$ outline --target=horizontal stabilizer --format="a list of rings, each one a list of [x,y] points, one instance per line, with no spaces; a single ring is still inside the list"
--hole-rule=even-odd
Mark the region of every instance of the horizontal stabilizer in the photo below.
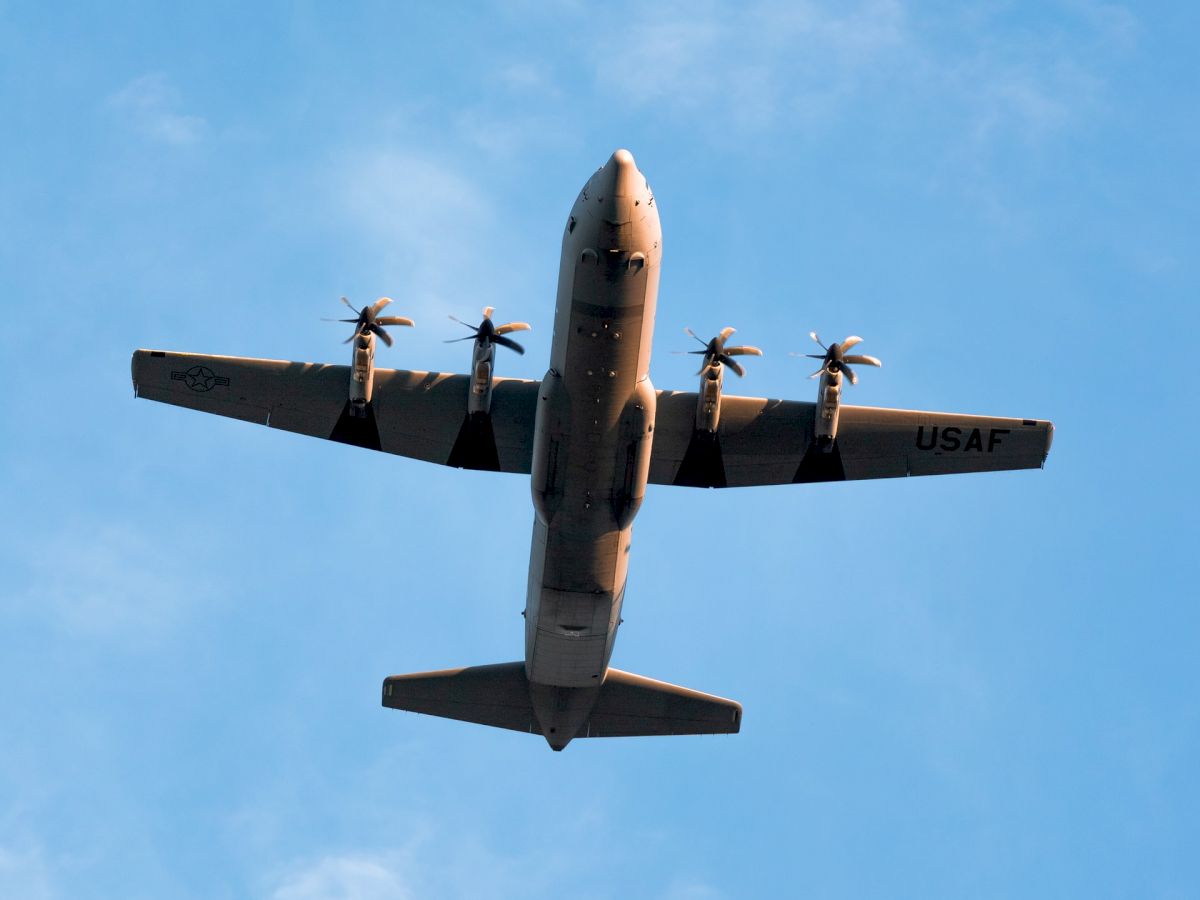
[[[509,729],[537,733],[542,732],[533,711],[523,661],[391,676],[384,681],[382,702],[386,707]]]
[[[610,668],[590,717],[576,737],[608,737],[627,736],[738,733],[743,708],[737,702],[615,669]]]
[[[596,697],[589,714],[573,738],[629,736],[738,733],[740,726],[742,705],[726,699],[610,668],[600,688],[553,688]],[[507,663],[392,676],[384,680],[382,703],[386,707],[532,733],[544,732],[533,705],[523,662]],[[551,744],[559,750],[566,742],[559,733]]]

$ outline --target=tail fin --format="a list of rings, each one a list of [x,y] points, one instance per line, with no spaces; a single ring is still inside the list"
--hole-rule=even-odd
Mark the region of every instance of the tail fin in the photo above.
[[[572,738],[686,734],[713,734],[738,733],[743,709],[737,702],[610,668],[600,688],[549,688],[555,692],[572,692],[572,700],[590,702],[590,711],[573,734],[559,734],[550,722],[540,722],[522,662],[391,676],[383,682],[383,706],[531,733],[543,733],[553,748],[560,751]],[[558,705],[565,708],[567,697],[560,697]],[[549,686],[536,685],[540,693]]]

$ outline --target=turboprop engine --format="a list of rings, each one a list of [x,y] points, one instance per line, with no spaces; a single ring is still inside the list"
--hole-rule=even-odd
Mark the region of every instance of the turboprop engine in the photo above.
[[[413,327],[414,323],[410,318],[397,316],[380,317],[378,313],[393,300],[384,296],[372,304],[357,311],[346,297],[341,297],[342,303],[357,313],[357,317],[353,319],[325,320],[353,323],[356,331],[342,343],[353,343],[349,385],[350,413],[357,418],[367,417],[367,406],[371,402],[373,390],[375,340],[377,336],[390,348],[395,343],[383,326],[387,325]]]
[[[700,338],[688,327],[684,331],[704,346],[703,350],[685,351],[690,354],[703,356],[701,367],[696,374],[701,377],[694,428],[700,432],[715,434],[719,425],[721,397],[725,366],[741,377],[745,375],[744,369],[733,357],[743,355],[763,356],[761,349],[750,346],[725,347],[725,342],[736,330],[727,326],[719,335],[706,342]]]
[[[468,414],[489,413],[491,401],[496,346],[503,346],[520,354],[524,354],[524,347],[506,335],[512,332],[530,330],[530,324],[522,322],[512,322],[496,326],[491,319],[494,308],[489,306],[483,309],[483,321],[477,326],[471,325],[451,315],[450,319],[472,330],[474,334],[459,339],[450,339],[447,343],[474,339],[471,370],[471,390],[468,396]]]
[[[809,379],[820,378],[814,425],[814,434],[817,444],[825,452],[831,452],[836,438],[840,409],[843,373],[853,386],[857,383],[858,378],[849,364],[882,367],[879,359],[864,355],[847,355],[845,351],[862,342],[862,337],[849,336],[841,343],[834,343],[827,347],[821,341],[814,330],[809,336],[826,352],[822,354],[805,354],[807,358],[822,359],[822,367],[810,375]]]

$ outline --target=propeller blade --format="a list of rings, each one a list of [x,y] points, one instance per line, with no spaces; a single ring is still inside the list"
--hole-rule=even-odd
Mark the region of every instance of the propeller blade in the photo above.
[[[718,360],[731,369],[734,373],[740,377],[744,376],[745,372],[742,366],[734,360],[723,354]]]
[[[321,317],[321,321],[330,322],[355,323],[359,322],[357,318],[353,319],[337,319]]]
[[[854,372],[848,365],[843,364],[840,369],[848,379],[852,385],[856,385],[858,381],[857,375]]]
[[[356,316],[360,312],[348,299],[347,297],[343,296],[340,299],[342,303],[356,313]]]
[[[841,348],[843,352],[862,342],[862,338],[854,335],[850,335],[841,343]]]
[[[475,340],[477,336],[473,335],[468,335],[468,336],[456,339],[449,339],[442,342],[451,343],[464,341],[469,340]]]
[[[349,338],[342,342],[343,344],[348,343],[352,341],[357,337],[358,333],[356,330]]]
[[[815,331],[810,331],[809,334],[812,340],[822,347],[822,349],[827,351],[829,349],[822,342]]]
[[[723,352],[727,356],[750,355],[762,357],[763,353],[759,348],[747,345],[729,348],[725,348]]]
[[[482,310],[484,319],[490,319],[494,311],[494,307],[488,306]]]
[[[392,347],[394,343],[393,338],[388,334],[386,330],[377,324],[373,323],[368,327],[370,331],[378,336],[388,347]]]
[[[511,322],[496,327],[494,332],[498,335],[502,335],[517,331],[524,331],[531,330],[531,326],[527,323],[521,322]]]
[[[806,358],[822,359],[823,360],[827,358],[827,354],[804,354],[803,356]]]
[[[726,339],[734,333],[735,333],[736,329],[732,327],[725,327],[719,334],[719,339],[722,345]]]
[[[372,317],[376,317],[382,309],[393,302],[391,298],[385,297],[380,297],[370,308]]]
[[[882,367],[881,361],[875,357],[864,355],[851,355],[844,357],[844,362],[856,364],[867,365],[877,367]]]
[[[407,317],[397,316],[390,316],[376,318],[376,322],[381,325],[399,326],[410,327],[415,327],[412,319]]]
[[[490,339],[495,343],[513,350],[519,354],[524,354],[524,347],[510,338],[498,335],[495,335]]]
[[[827,369],[823,366],[815,372],[808,376],[809,379],[814,379],[818,377],[823,374]]]
[[[474,331],[478,332],[477,326],[468,323],[460,319],[453,315],[449,315],[448,318]]]
[[[684,328],[685,333],[691,336],[702,344],[707,347],[707,342],[700,338],[693,330],[688,327]]]

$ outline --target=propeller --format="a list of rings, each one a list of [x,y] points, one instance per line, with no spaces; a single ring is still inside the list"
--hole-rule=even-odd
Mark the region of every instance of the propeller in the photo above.
[[[410,318],[398,316],[382,317],[378,315],[383,308],[394,301],[383,296],[370,306],[365,306],[358,311],[344,295],[340,301],[358,315],[353,319],[327,319],[323,321],[335,321],[355,324],[355,332],[342,343],[349,343],[360,335],[375,334],[389,347],[393,346],[394,340],[383,327],[387,325],[413,327],[414,323]]]
[[[704,346],[704,350],[682,351],[692,355],[703,355],[702,367],[696,374],[701,374],[705,368],[723,363],[740,377],[745,375],[743,367],[731,357],[744,355],[763,356],[762,350],[752,346],[742,346],[726,347],[725,342],[736,330],[727,326],[719,335],[706,342],[688,327],[684,329],[685,333],[691,336]]]
[[[523,346],[514,340],[504,336],[512,332],[530,330],[530,324],[522,322],[512,322],[500,325],[495,325],[491,318],[494,308],[490,306],[483,308],[483,319],[479,325],[475,326],[463,321],[452,315],[448,318],[472,330],[473,334],[462,338],[446,340],[447,343],[468,340],[477,340],[486,346],[490,343],[505,347],[521,354],[525,352]]]
[[[809,335],[825,352],[821,355],[805,353],[805,357],[823,360],[821,368],[808,377],[815,378],[826,372],[832,373],[843,372],[853,386],[857,383],[857,376],[848,364],[882,367],[881,361],[875,357],[864,355],[847,355],[846,351],[862,342],[863,338],[853,335],[849,336],[841,343],[833,343],[827,347],[823,344],[815,331]]]

